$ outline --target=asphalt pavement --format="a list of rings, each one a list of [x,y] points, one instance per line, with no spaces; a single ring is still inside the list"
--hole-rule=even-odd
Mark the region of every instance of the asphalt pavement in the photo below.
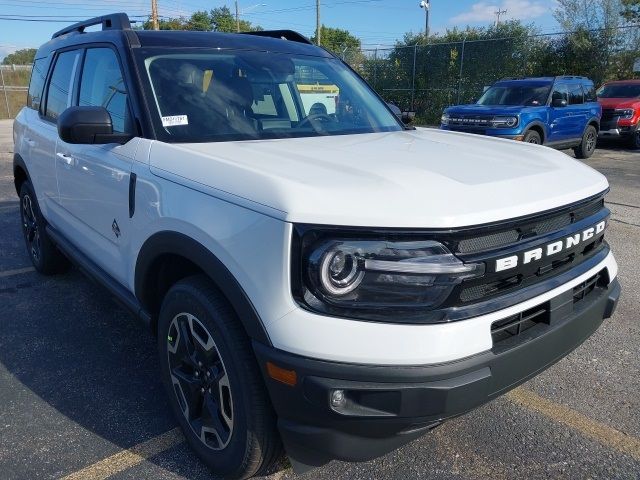
[[[108,293],[75,270],[55,277],[43,277],[32,270],[21,238],[17,197],[13,189],[11,122],[0,121],[0,398],[0,479],[99,479],[204,479],[213,477],[186,445],[173,420],[159,377],[154,340],[143,327],[113,302]],[[359,464],[333,462],[298,478],[286,466],[273,472],[269,479],[516,479],[640,479],[640,249],[640,153],[605,144],[587,163],[607,175],[612,188],[607,203],[613,213],[607,235],[618,260],[623,293],[616,314],[576,351],[519,389],[457,419],[451,420],[428,435],[375,461]]]

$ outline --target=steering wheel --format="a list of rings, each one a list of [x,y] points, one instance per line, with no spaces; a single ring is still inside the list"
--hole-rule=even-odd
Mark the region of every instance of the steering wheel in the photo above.
[[[313,127],[313,122],[317,121],[324,122],[334,122],[334,119],[330,115],[326,114],[316,114],[314,115],[309,115],[298,124],[296,128],[301,128],[308,125],[312,125]]]

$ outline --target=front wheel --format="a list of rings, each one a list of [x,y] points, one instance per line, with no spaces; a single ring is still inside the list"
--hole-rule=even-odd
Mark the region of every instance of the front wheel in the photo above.
[[[595,151],[597,142],[597,131],[595,127],[590,124],[585,131],[583,136],[582,141],[578,146],[574,148],[574,152],[577,159],[586,159],[592,156]]]
[[[528,130],[523,138],[523,142],[527,143],[538,144],[538,145],[542,143],[541,137],[539,133],[537,131],[533,130]]]
[[[631,136],[629,140],[630,147],[633,149],[640,149],[640,126],[639,124],[636,130]]]
[[[282,446],[276,426],[276,419],[247,335],[227,302],[204,276],[194,276],[179,282],[170,289],[162,304],[158,326],[158,342],[163,382],[168,393],[171,406],[190,446],[216,475],[223,478],[245,479],[267,470],[282,456]]]

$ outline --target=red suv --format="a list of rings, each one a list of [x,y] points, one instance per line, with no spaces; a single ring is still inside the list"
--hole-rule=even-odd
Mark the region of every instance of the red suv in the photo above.
[[[633,148],[640,149],[640,80],[625,80],[605,83],[597,92],[597,96],[602,108],[601,130],[599,134],[600,138],[610,138],[627,139]]]

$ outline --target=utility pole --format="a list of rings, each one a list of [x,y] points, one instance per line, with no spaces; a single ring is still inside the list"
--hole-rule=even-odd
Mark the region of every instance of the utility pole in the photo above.
[[[238,2],[239,1],[235,0],[235,12],[236,28],[236,32],[240,32],[239,13],[239,9]]]
[[[429,34],[429,24],[430,4],[430,0],[422,0],[419,6],[425,10],[425,38],[428,42]]]
[[[507,13],[507,9],[503,10],[498,9],[498,11],[494,12],[497,18],[496,19],[495,25],[496,27],[498,26],[500,22],[500,18],[502,15]]]
[[[320,13],[320,0],[316,0],[316,37],[317,45],[320,46],[321,44],[321,34]]]
[[[151,0],[151,18],[152,26],[153,30],[159,30],[158,13],[158,11],[157,0]]]

